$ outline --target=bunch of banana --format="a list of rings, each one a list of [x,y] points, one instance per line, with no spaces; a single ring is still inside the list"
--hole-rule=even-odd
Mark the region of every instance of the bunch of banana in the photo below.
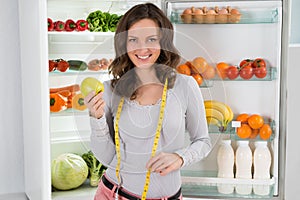
[[[227,105],[225,103],[214,100],[207,100],[203,102],[205,107],[207,123],[210,125],[214,125],[218,127],[219,127],[219,131],[222,132],[226,131],[228,125],[233,119],[234,115],[230,107]]]

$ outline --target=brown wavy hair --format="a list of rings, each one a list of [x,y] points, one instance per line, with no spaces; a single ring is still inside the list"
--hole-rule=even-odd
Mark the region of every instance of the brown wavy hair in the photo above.
[[[130,73],[122,78],[122,84],[119,84],[117,88],[115,87],[123,75],[130,70],[134,69],[134,65],[127,54],[127,33],[130,27],[135,23],[143,19],[150,19],[154,21],[158,26],[160,28],[161,36],[160,40],[161,52],[157,60],[156,74],[161,83],[164,83],[166,78],[168,78],[168,88],[172,88],[174,85],[176,74],[175,69],[180,61],[180,57],[179,52],[173,43],[174,33],[173,25],[162,11],[162,10],[155,5],[151,3],[146,3],[140,4],[134,6],[125,13],[120,20],[118,24],[114,38],[115,57],[109,67],[109,73],[113,75],[113,78],[111,82],[111,86],[116,89],[120,95],[128,97],[132,97],[133,93],[132,92],[137,85],[139,81],[135,73]]]

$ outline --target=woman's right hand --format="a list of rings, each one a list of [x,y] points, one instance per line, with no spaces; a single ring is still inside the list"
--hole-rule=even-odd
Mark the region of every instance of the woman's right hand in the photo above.
[[[103,92],[101,92],[96,95],[95,96],[95,91],[92,91],[84,98],[84,102],[87,107],[89,110],[90,116],[91,116],[98,119],[101,118],[104,114],[104,110],[105,102],[102,97],[103,96]]]

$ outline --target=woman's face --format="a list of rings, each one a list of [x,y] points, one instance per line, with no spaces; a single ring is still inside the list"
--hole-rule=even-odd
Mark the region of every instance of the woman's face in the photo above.
[[[147,68],[151,66],[155,63],[158,58],[160,54],[160,33],[158,25],[154,21],[150,19],[142,19],[131,26],[128,31],[127,42],[127,53],[129,57],[136,67]]]

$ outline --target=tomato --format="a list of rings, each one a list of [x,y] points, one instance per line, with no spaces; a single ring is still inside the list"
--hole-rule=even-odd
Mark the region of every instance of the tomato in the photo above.
[[[65,72],[70,66],[68,62],[64,60],[59,60],[57,64],[57,65],[56,69],[60,71],[61,72]]]
[[[254,75],[258,78],[262,78],[266,77],[267,73],[267,68],[265,67],[256,67],[258,68],[254,68]]]
[[[266,63],[264,59],[260,58],[257,58],[253,61],[252,66],[253,68],[257,68],[264,67],[262,68],[266,67]]]
[[[52,60],[49,60],[49,72],[51,72],[55,70],[57,66],[57,62]]]
[[[253,60],[249,59],[245,59],[241,61],[239,65],[239,67],[241,67],[245,65],[246,64],[252,64]]]
[[[232,80],[238,77],[239,73],[239,69],[235,66],[230,66],[226,71],[227,77],[231,80]]]
[[[87,96],[90,92],[95,91],[96,94],[100,93],[98,92],[102,92],[104,91],[104,87],[103,83],[96,79],[97,78],[90,77],[88,77],[84,79],[81,83],[80,87],[81,93],[85,96]]]
[[[248,79],[252,78],[253,74],[254,74],[253,72],[253,68],[251,66],[247,65],[248,66],[245,66],[240,69],[240,76],[244,79],[248,80]]]

